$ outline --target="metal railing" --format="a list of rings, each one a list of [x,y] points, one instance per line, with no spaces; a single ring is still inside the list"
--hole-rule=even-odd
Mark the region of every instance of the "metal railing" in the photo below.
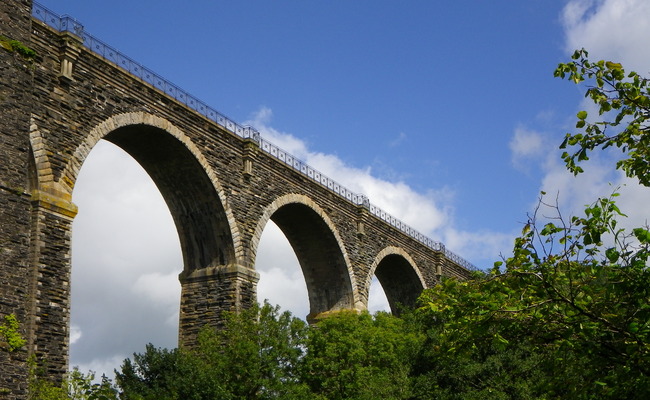
[[[262,150],[278,160],[311,179],[356,205],[362,205],[367,207],[369,204],[368,198],[364,195],[356,193],[348,189],[319,171],[315,169],[291,154],[283,150],[269,141],[260,137],[259,145]]]
[[[468,261],[446,249],[442,243],[433,240],[384,211],[370,203],[367,196],[353,192],[272,143],[262,138],[259,132],[250,126],[244,126],[227,117],[176,85],[97,38],[85,31],[83,24],[71,17],[66,15],[61,16],[38,3],[33,1],[32,16],[60,32],[68,31],[81,38],[84,46],[94,53],[123,69],[136,77],[161,91],[225,129],[245,139],[251,139],[258,143],[261,150],[352,203],[367,208],[371,214],[399,230],[435,251],[443,251],[446,257],[465,268],[471,270],[478,269]]]

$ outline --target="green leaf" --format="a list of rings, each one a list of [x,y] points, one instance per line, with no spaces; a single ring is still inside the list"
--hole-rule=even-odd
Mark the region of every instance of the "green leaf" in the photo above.
[[[647,230],[643,228],[637,228],[633,229],[634,236],[642,243],[650,243],[650,231]]]
[[[616,248],[608,248],[605,253],[607,258],[611,264],[617,262],[620,256],[620,254]]]
[[[620,63],[616,63],[609,61],[608,60],[605,64],[608,69],[616,70],[620,70],[623,68],[621,64]]]

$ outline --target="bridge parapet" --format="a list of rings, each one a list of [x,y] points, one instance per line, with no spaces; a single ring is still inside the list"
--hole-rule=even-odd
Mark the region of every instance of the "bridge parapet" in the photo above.
[[[370,203],[367,196],[353,192],[288,152],[280,148],[271,142],[261,137],[259,131],[252,127],[239,124],[155,72],[139,63],[87,32],[82,23],[67,15],[62,16],[50,10],[34,1],[32,11],[33,17],[45,23],[49,26],[61,32],[70,32],[80,37],[85,47],[91,51],[157,89],[205,117],[214,123],[244,139],[251,139],[259,145],[261,150],[307,177],[311,180],[327,188],[348,201],[368,209],[373,216],[383,221],[411,237],[434,251],[441,252],[451,261],[461,267],[470,270],[477,270],[477,267],[467,260],[446,248],[443,243],[433,240],[380,208]]]

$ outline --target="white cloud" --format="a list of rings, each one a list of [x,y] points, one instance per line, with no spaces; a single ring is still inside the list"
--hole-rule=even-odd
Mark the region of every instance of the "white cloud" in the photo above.
[[[565,48],[567,52],[584,47],[590,52],[590,59],[605,59],[621,62],[627,70],[635,70],[646,75],[650,69],[650,49],[647,45],[647,39],[650,35],[650,3],[646,0],[571,0],[565,5],[561,16],[566,36]],[[618,187],[622,196],[617,201],[619,205],[630,217],[624,222],[630,226],[643,224],[650,210],[649,188],[641,187],[636,180],[627,178],[621,172],[614,169],[615,162],[621,155],[617,149],[606,151],[597,150],[590,154],[590,160],[585,163],[585,173],[575,177],[566,170],[561,160],[548,158],[543,166],[544,176],[541,189],[550,194],[559,193],[561,206],[573,213],[581,212],[585,205],[593,202],[597,197],[607,196]],[[597,115],[597,107],[589,100],[584,98],[577,108],[587,110],[590,116]]]
[[[82,332],[80,327],[76,325],[72,325],[70,328],[70,343],[71,345],[77,342],[82,336]]]
[[[566,32],[566,42],[565,47],[568,52],[585,47],[590,52],[590,56],[595,60],[604,59],[621,62],[630,70],[635,70],[643,74],[650,72],[650,53],[647,49],[647,40],[650,35],[650,3],[646,0],[572,0],[564,7],[561,18]]]
[[[74,221],[72,246],[71,319],[71,366],[79,365],[83,371],[89,369],[102,373],[117,368],[122,359],[134,352],[143,351],[146,343],[151,342],[159,346],[175,347],[177,342],[179,284],[169,285],[170,277],[177,276],[183,268],[178,237],[168,209],[156,187],[141,167],[128,155],[110,143],[100,141],[93,150],[81,169],[72,198],[79,207],[79,213]]]
[[[271,127],[272,113],[270,109],[263,107],[251,117],[247,123],[259,130],[263,137],[356,193],[361,193],[367,196],[370,202],[426,235],[435,240],[443,241],[447,248],[462,256],[473,259],[495,261],[501,253],[509,252],[512,247],[512,236],[508,233],[503,234],[489,231],[483,231],[479,233],[461,232],[454,229],[454,191],[448,187],[431,190],[423,193],[417,191],[402,181],[390,181],[373,177],[371,167],[358,168],[348,165],[334,155],[311,151],[305,142],[288,133],[281,132]],[[481,264],[480,268],[490,267]],[[379,305],[377,309],[383,309]]]
[[[150,302],[160,308],[166,310],[167,316],[165,323],[173,328],[178,329],[179,314],[180,294],[181,287],[178,278],[178,273],[175,271],[168,274],[162,274],[157,272],[140,275],[132,286],[132,290],[136,297],[140,297],[142,301]]]
[[[255,267],[260,275],[260,280],[258,284],[258,301],[268,300],[272,304],[279,304],[283,310],[289,310],[297,317],[305,319],[309,312],[308,295],[305,281],[298,261],[288,241],[279,228],[270,220],[262,233],[258,247]]]
[[[385,311],[390,312],[390,308],[385,293],[381,287],[381,285],[378,280],[375,276],[373,276],[370,287],[369,291],[368,304],[368,311],[372,313],[379,311]]]
[[[500,256],[508,256],[513,248],[513,239],[520,233],[516,230],[512,232],[481,231],[475,232],[461,231],[449,226],[449,228],[445,230],[444,243],[447,247],[463,257],[471,259],[487,259],[491,262],[500,260]],[[479,266],[485,269],[492,267],[492,264]]]
[[[539,133],[528,129],[522,126],[518,126],[515,130],[514,135],[509,144],[512,156],[512,162],[517,169],[527,171],[530,166],[530,164],[540,157],[544,152],[543,136]]]
[[[564,217],[568,219],[572,215],[582,215],[585,206],[591,204],[599,197],[607,197],[617,189],[622,195],[615,201],[628,218],[621,219],[619,226],[628,228],[643,225],[650,213],[650,190],[638,184],[637,180],[626,178],[621,171],[615,170],[615,162],[622,156],[618,149],[596,150],[589,154],[590,159],[583,164],[585,172],[575,176],[567,170],[559,155],[557,137],[550,141],[546,135],[522,126],[515,130],[510,146],[514,165],[525,159],[532,162],[532,166],[541,173],[540,190],[547,192],[547,201],[554,203],[556,198]],[[626,69],[647,73],[650,62],[650,49],[646,43],[650,33],[650,2],[643,0],[570,0],[562,10],[561,19],[566,35],[565,50],[570,53],[575,49],[586,47],[592,60],[605,59],[621,62]],[[590,121],[598,115],[598,108],[588,99],[582,99],[575,110],[587,110]],[[569,113],[570,131],[574,129],[575,111]],[[531,199],[531,211],[537,203],[537,199]],[[568,152],[576,151],[569,147]],[[541,151],[535,150],[538,145]]]
[[[177,274],[162,274],[157,272],[144,274],[138,277],[133,285],[132,290],[138,295],[143,296],[149,300],[158,303],[166,305],[178,305],[178,298],[175,296],[170,296],[170,293],[179,292],[180,287]]]
[[[646,215],[650,214],[650,189],[640,185],[636,179],[627,178],[624,173],[615,169],[615,162],[622,156],[618,149],[596,150],[589,154],[590,159],[583,163],[584,172],[576,176],[567,170],[565,165],[560,156],[560,151],[547,136],[540,134],[540,153],[533,157],[528,158],[529,164],[526,166],[541,173],[539,190],[547,193],[545,201],[558,205],[563,215],[567,218],[573,215],[582,215],[585,207],[593,203],[598,197],[609,197],[615,190],[622,195],[616,200],[622,211],[628,215],[627,219],[622,219],[621,226],[629,227],[643,225]],[[519,128],[514,132],[512,143],[517,141],[521,131],[529,132],[526,128]],[[513,160],[517,159],[522,153],[517,153],[518,146],[511,146]],[[537,196],[531,197],[530,210],[532,211],[538,202]],[[450,243],[455,243],[457,239],[454,234],[445,239]],[[472,258],[471,248],[462,252]],[[580,109],[589,108],[582,104]],[[568,148],[569,153],[575,149]]]
[[[452,190],[445,188],[425,193],[419,193],[403,182],[391,182],[374,177],[370,167],[361,168],[350,166],[334,155],[310,151],[306,143],[288,133],[281,132],[269,126],[272,116],[272,111],[264,106],[247,123],[259,130],[263,137],[294,156],[353,191],[368,196],[372,203],[405,222],[425,234],[440,238],[442,234],[438,231],[446,224],[450,222],[449,217],[451,213],[450,201],[453,196]]]
[[[90,372],[95,375],[94,383],[100,383],[102,375],[105,375],[114,382],[114,376],[115,378],[114,370],[119,368],[124,360],[131,355],[129,354],[117,354],[107,358],[99,359],[95,359],[76,365],[80,372],[87,374]],[[142,351],[144,351],[143,347]]]

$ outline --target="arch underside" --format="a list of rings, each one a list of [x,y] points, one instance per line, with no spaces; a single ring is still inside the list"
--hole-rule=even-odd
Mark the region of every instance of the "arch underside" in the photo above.
[[[270,218],[283,232],[293,249],[301,267],[305,280],[308,292],[310,305],[310,312],[309,319],[330,311],[353,308],[353,303],[352,285],[345,258],[338,241],[330,228],[320,215],[308,206],[300,203],[290,203],[281,207],[274,212]]]
[[[189,149],[176,138],[160,128],[143,124],[123,126],[108,133],[104,139],[118,146],[131,155],[148,173],[160,191],[169,208],[178,232],[183,256],[185,273],[198,269],[235,263],[235,254],[231,232],[223,205],[211,181],[203,167]]]
[[[389,254],[382,259],[378,264],[375,270],[375,275],[382,287],[389,303],[391,311],[394,315],[399,315],[404,308],[410,308],[415,307],[419,296],[424,288],[421,279],[416,272],[413,265],[404,257],[398,254]]]

